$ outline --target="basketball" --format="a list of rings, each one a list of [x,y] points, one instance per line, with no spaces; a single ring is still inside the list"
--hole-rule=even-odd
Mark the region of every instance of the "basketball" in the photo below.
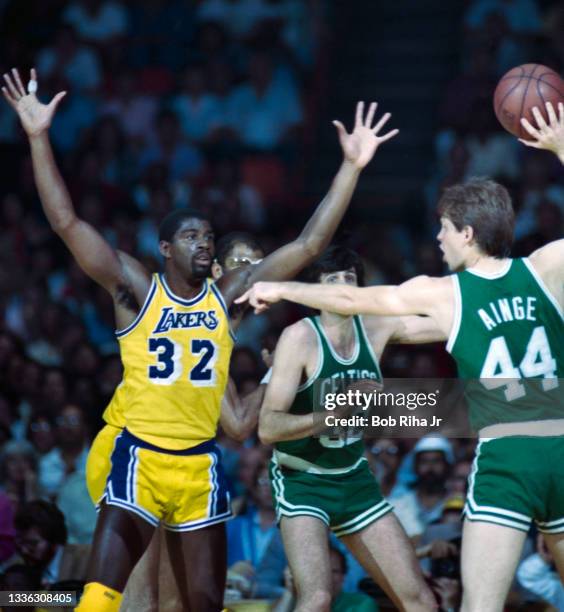
[[[498,120],[505,129],[519,138],[530,139],[531,137],[522,126],[520,122],[521,117],[526,118],[533,126],[537,125],[532,114],[532,107],[537,106],[548,123],[548,119],[545,106],[546,102],[551,102],[556,112],[558,103],[564,101],[564,83],[560,76],[553,70],[543,65],[530,63],[516,67],[507,72],[498,82],[494,95],[494,110]]]

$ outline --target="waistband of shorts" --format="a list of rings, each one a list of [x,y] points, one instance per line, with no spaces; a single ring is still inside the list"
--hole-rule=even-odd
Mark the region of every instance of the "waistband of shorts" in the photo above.
[[[173,455],[186,456],[205,454],[211,453],[220,454],[215,439],[211,439],[189,448],[177,450],[163,448],[152,444],[137,437],[125,428],[119,437],[127,444],[135,446],[156,452]]]

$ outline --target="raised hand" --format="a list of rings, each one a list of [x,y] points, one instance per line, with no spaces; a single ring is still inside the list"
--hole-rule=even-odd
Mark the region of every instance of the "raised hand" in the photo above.
[[[49,104],[42,104],[38,99],[35,93],[37,86],[37,75],[35,69],[31,69],[31,77],[30,84],[35,84],[30,87],[31,93],[27,93],[24,87],[17,69],[13,68],[11,72],[3,75],[5,86],[2,87],[2,92],[7,101],[19,116],[22,125],[29,137],[36,136],[48,130],[51,124],[54,114],[59,103],[66,94],[66,92],[60,92],[53,98]]]
[[[533,107],[532,112],[536,122],[537,126],[533,126],[527,119],[521,117],[521,124],[534,140],[519,139],[524,145],[539,149],[544,149],[555,153],[564,164],[564,103],[558,102],[558,117],[551,103],[547,101],[546,109],[549,120],[548,125],[537,107]]]
[[[379,132],[390,118],[392,114],[386,113],[373,127],[372,125],[378,104],[374,102],[370,104],[366,117],[364,117],[364,102],[357,102],[355,124],[352,133],[348,134],[343,124],[339,121],[332,122],[336,126],[341,146],[345,159],[360,169],[364,168],[370,161],[378,147],[384,142],[394,137],[400,131],[397,129],[392,130],[379,137]]]

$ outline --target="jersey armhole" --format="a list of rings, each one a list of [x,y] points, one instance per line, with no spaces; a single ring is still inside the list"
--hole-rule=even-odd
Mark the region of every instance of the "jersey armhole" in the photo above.
[[[455,305],[454,311],[452,328],[451,328],[446,346],[446,350],[451,353],[459,333],[461,323],[462,309],[462,299],[461,294],[460,283],[457,273],[451,276],[453,285]]]
[[[550,291],[544,282],[540,275],[535,269],[533,265],[528,258],[523,258],[523,262],[531,274],[541,290],[552,304],[562,319],[564,319],[564,314],[558,302],[555,297]]]
[[[373,361],[381,381],[383,378],[380,367],[379,362],[375,355],[365,327],[362,315],[355,315],[355,319],[358,321],[359,329],[360,327],[361,336],[364,341],[369,354]]]
[[[131,332],[140,323],[150,304],[155,293],[156,293],[157,285],[156,277],[157,276],[153,275],[153,279],[146,298],[144,303],[139,312],[131,324],[125,328],[121,330],[115,330],[115,336],[119,339],[123,338]]]
[[[311,319],[307,318],[308,319],[304,319],[312,328],[315,334],[317,342],[317,350],[318,354],[317,359],[317,364],[315,370],[311,376],[302,384],[298,387],[296,392],[300,392],[306,389],[311,386],[318,377],[322,369],[323,363],[323,348],[320,337],[319,333]]]

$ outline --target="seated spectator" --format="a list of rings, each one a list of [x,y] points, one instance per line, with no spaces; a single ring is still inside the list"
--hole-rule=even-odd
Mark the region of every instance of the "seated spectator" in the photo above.
[[[297,129],[303,121],[303,113],[297,91],[289,82],[275,78],[271,57],[264,53],[256,53],[249,61],[249,80],[236,88],[230,96],[230,117],[229,124],[236,132],[240,140],[245,146],[262,150],[272,150],[286,142],[295,140]]]
[[[0,491],[0,566],[7,560],[11,558],[15,551],[15,538],[14,515],[14,508],[11,499],[4,493]]]
[[[393,496],[393,491],[396,485],[396,477],[397,473],[403,453],[400,448],[398,440],[380,438],[377,440],[366,440],[366,455],[371,468],[380,486],[382,493],[385,497]]]
[[[379,608],[377,602],[371,597],[363,593],[350,593],[343,590],[344,577],[347,571],[347,562],[343,552],[331,545],[329,549],[331,578],[330,594],[331,598],[331,612],[378,612]],[[294,608],[296,600],[296,592],[290,570],[288,566],[284,571],[284,591],[281,597],[272,608],[272,612],[291,612]]]
[[[44,588],[58,582],[68,580],[85,580],[89,546],[67,544],[67,531],[63,514],[56,505],[42,500],[36,500],[23,505],[17,513],[15,520],[17,550],[25,565],[37,571],[40,576],[40,583]]]
[[[128,17],[126,9],[121,3],[114,0],[76,0],[68,5],[63,14],[63,21],[71,25],[77,34],[82,40],[93,43],[108,43],[125,34],[128,26]]]
[[[69,26],[61,26],[57,32],[53,45],[42,49],[37,56],[36,63],[38,72],[45,81],[55,77],[64,77],[73,89],[73,98],[77,91],[85,90],[90,91],[96,89],[101,81],[101,68],[97,53],[89,47],[80,44],[73,29]]]
[[[48,413],[38,412],[33,415],[28,424],[26,438],[32,444],[37,456],[43,456],[50,452],[54,447],[56,442],[55,433],[54,421]]]
[[[109,115],[117,118],[126,135],[137,147],[149,142],[154,139],[153,123],[158,109],[156,97],[139,92],[135,72],[125,69],[112,78],[113,88],[113,93],[109,95],[100,110],[100,116]]]
[[[203,160],[198,150],[183,141],[180,132],[178,119],[175,113],[168,111],[162,111],[158,116],[156,122],[157,142],[143,149],[139,158],[139,172],[141,173],[153,163],[166,163],[170,180],[178,180],[197,176],[203,168]]]
[[[180,93],[172,98],[170,106],[179,119],[182,131],[185,137],[192,142],[201,142],[207,140],[213,130],[220,122],[220,108],[219,101],[209,92],[206,81],[206,74],[202,65],[196,64],[186,68],[181,79]]]
[[[40,591],[42,586],[38,574],[34,569],[23,564],[15,564],[9,566],[0,576],[0,591]],[[34,606],[26,606],[18,605],[16,606],[2,606],[2,612],[35,612],[39,609]]]
[[[441,436],[426,436],[418,441],[413,450],[413,463],[416,480],[411,490],[393,500],[394,512],[410,538],[420,536],[424,531],[426,527],[441,517],[444,503],[447,497],[446,482],[454,459],[451,445],[447,439]]]
[[[65,522],[67,526],[68,538],[69,544],[89,544],[92,540],[96,524],[97,513],[87,490],[85,476],[84,472],[74,472],[67,477],[60,489],[56,502],[65,517]]]
[[[36,460],[33,448],[29,442],[11,440],[4,445],[0,462],[0,489],[9,499],[15,513],[20,505],[37,498],[39,493]]]
[[[267,466],[264,464],[256,473],[253,487],[250,493],[250,502],[244,514],[238,516],[227,524],[228,565],[233,581],[237,582],[236,575],[239,579],[240,589],[244,595],[259,598],[274,598],[282,593],[282,578],[286,560],[280,533],[275,520],[275,515]]]
[[[554,560],[550,552],[547,547],[542,534],[538,534],[537,539],[537,552],[529,556],[521,562],[517,570],[517,579],[521,586],[527,589],[543,600],[554,607],[559,611],[564,610],[564,587],[555,569]]]
[[[57,495],[68,476],[75,472],[84,472],[88,450],[88,436],[83,409],[75,404],[67,404],[62,409],[56,419],[56,426],[57,446],[51,451],[41,458],[39,464],[39,483],[43,490],[51,497]]]

